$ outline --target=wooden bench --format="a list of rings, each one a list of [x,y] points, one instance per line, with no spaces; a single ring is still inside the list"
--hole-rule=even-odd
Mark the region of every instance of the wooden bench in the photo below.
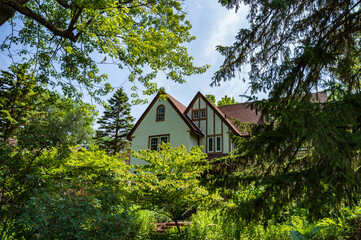
[[[155,231],[158,232],[164,232],[171,228],[176,227],[176,226],[175,222],[168,222],[164,223],[156,223],[156,227]],[[179,227],[187,226],[188,225],[193,224],[190,222],[178,222]]]

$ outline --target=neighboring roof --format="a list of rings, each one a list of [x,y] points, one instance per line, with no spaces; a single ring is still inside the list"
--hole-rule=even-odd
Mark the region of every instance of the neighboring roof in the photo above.
[[[319,92],[315,93],[312,93],[312,96],[311,101],[314,102],[323,103],[327,102],[328,99],[327,94],[326,92]]]
[[[173,107],[179,115],[184,121],[190,129],[192,131],[196,134],[202,136],[203,136],[203,134],[200,130],[189,118],[185,113],[185,111],[186,107],[181,103],[174,98],[172,96],[165,92],[163,93],[159,92],[151,102],[146,110],[139,119],[129,133],[127,137],[128,140],[131,140],[132,136],[134,132],[153,106],[159,98],[161,94],[165,94],[167,96],[167,100]]]

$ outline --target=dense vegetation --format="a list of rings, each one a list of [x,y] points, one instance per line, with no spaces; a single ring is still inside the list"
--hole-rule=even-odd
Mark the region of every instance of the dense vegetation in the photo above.
[[[238,9],[242,3],[250,6],[250,29],[241,29],[234,44],[228,47],[218,46],[219,52],[225,56],[225,62],[213,79],[213,85],[232,78],[244,64],[251,63],[250,84],[252,92],[267,91],[270,99],[255,102],[254,106],[267,117],[267,125],[252,127],[249,138],[235,138],[238,147],[229,157],[208,162],[199,147],[188,151],[183,147],[173,148],[168,144],[161,145],[159,151],[144,150],[132,155],[148,162],[146,166],[130,166],[124,163],[130,158],[124,137],[132,124],[127,97],[120,88],[109,102],[109,107],[99,121],[100,125],[95,139],[93,125],[96,113],[95,107],[80,100],[86,91],[96,100],[113,89],[100,74],[94,54],[108,55],[100,63],[111,61],[119,66],[130,70],[129,81],[138,81],[145,86],[145,94],[153,94],[159,87],[152,81],[160,70],[170,79],[182,83],[185,76],[204,72],[208,66],[195,67],[182,44],[194,39],[189,32],[191,25],[185,19],[181,1],[171,0],[137,1],[64,1],[0,0],[0,25],[9,19],[12,30],[0,45],[1,51],[8,53],[10,65],[0,73],[0,239],[294,239],[359,239],[361,232],[360,208],[361,192],[361,164],[360,159],[361,143],[360,42],[361,2],[333,0],[307,1],[274,0],[270,1],[218,0],[229,9]],[[164,233],[154,232],[155,222],[175,221],[177,227]],[[321,88],[329,94],[329,100],[321,105],[311,93]],[[236,103],[234,99],[225,96],[216,105]],[[179,220],[192,221],[191,225],[180,228]],[[215,104],[214,95],[207,96]],[[59,87],[60,93],[49,87]],[[137,97],[135,84],[133,97]]]

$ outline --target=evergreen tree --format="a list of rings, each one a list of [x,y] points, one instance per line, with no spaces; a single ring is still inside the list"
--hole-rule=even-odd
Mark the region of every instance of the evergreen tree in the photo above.
[[[100,125],[99,129],[97,130],[96,137],[98,143],[101,148],[105,149],[111,155],[125,150],[129,143],[126,139],[127,135],[133,126],[134,118],[130,114],[130,105],[128,102],[128,97],[121,87],[120,89],[116,91],[112,98],[108,102],[108,109],[105,110],[102,118],[98,122]]]
[[[331,0],[313,1],[309,0],[301,1],[276,0],[272,1],[218,0],[225,7],[238,9],[243,4],[249,5],[249,28],[240,30],[233,45],[226,47],[218,45],[218,51],[226,57],[224,63],[213,77],[213,84],[217,85],[222,81],[234,78],[237,71],[242,71],[244,64],[251,64],[250,87],[252,93],[266,91],[270,94],[268,101],[258,101],[253,105],[269,120],[267,125],[254,127],[249,138],[240,138],[234,139],[238,146],[232,157],[228,161],[218,162],[217,170],[225,171],[212,181],[219,186],[241,194],[252,192],[253,196],[239,201],[238,212],[232,209],[230,214],[245,219],[266,221],[271,218],[278,220],[300,208],[306,210],[310,221],[321,217],[338,214],[344,206],[351,207],[361,202],[361,163],[360,159],[361,145],[361,71],[360,56],[361,6],[359,1],[347,1]],[[327,90],[329,99],[324,103],[313,94],[317,89]]]

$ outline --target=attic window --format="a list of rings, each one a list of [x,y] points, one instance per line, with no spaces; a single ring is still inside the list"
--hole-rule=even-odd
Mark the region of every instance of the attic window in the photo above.
[[[157,107],[156,117],[156,121],[164,121],[165,117],[165,109],[164,105],[161,105]]]
[[[198,111],[194,111],[193,114],[193,119],[198,119],[199,117],[199,112]]]
[[[201,110],[200,113],[201,117],[200,115],[201,118],[206,118],[206,110]]]

